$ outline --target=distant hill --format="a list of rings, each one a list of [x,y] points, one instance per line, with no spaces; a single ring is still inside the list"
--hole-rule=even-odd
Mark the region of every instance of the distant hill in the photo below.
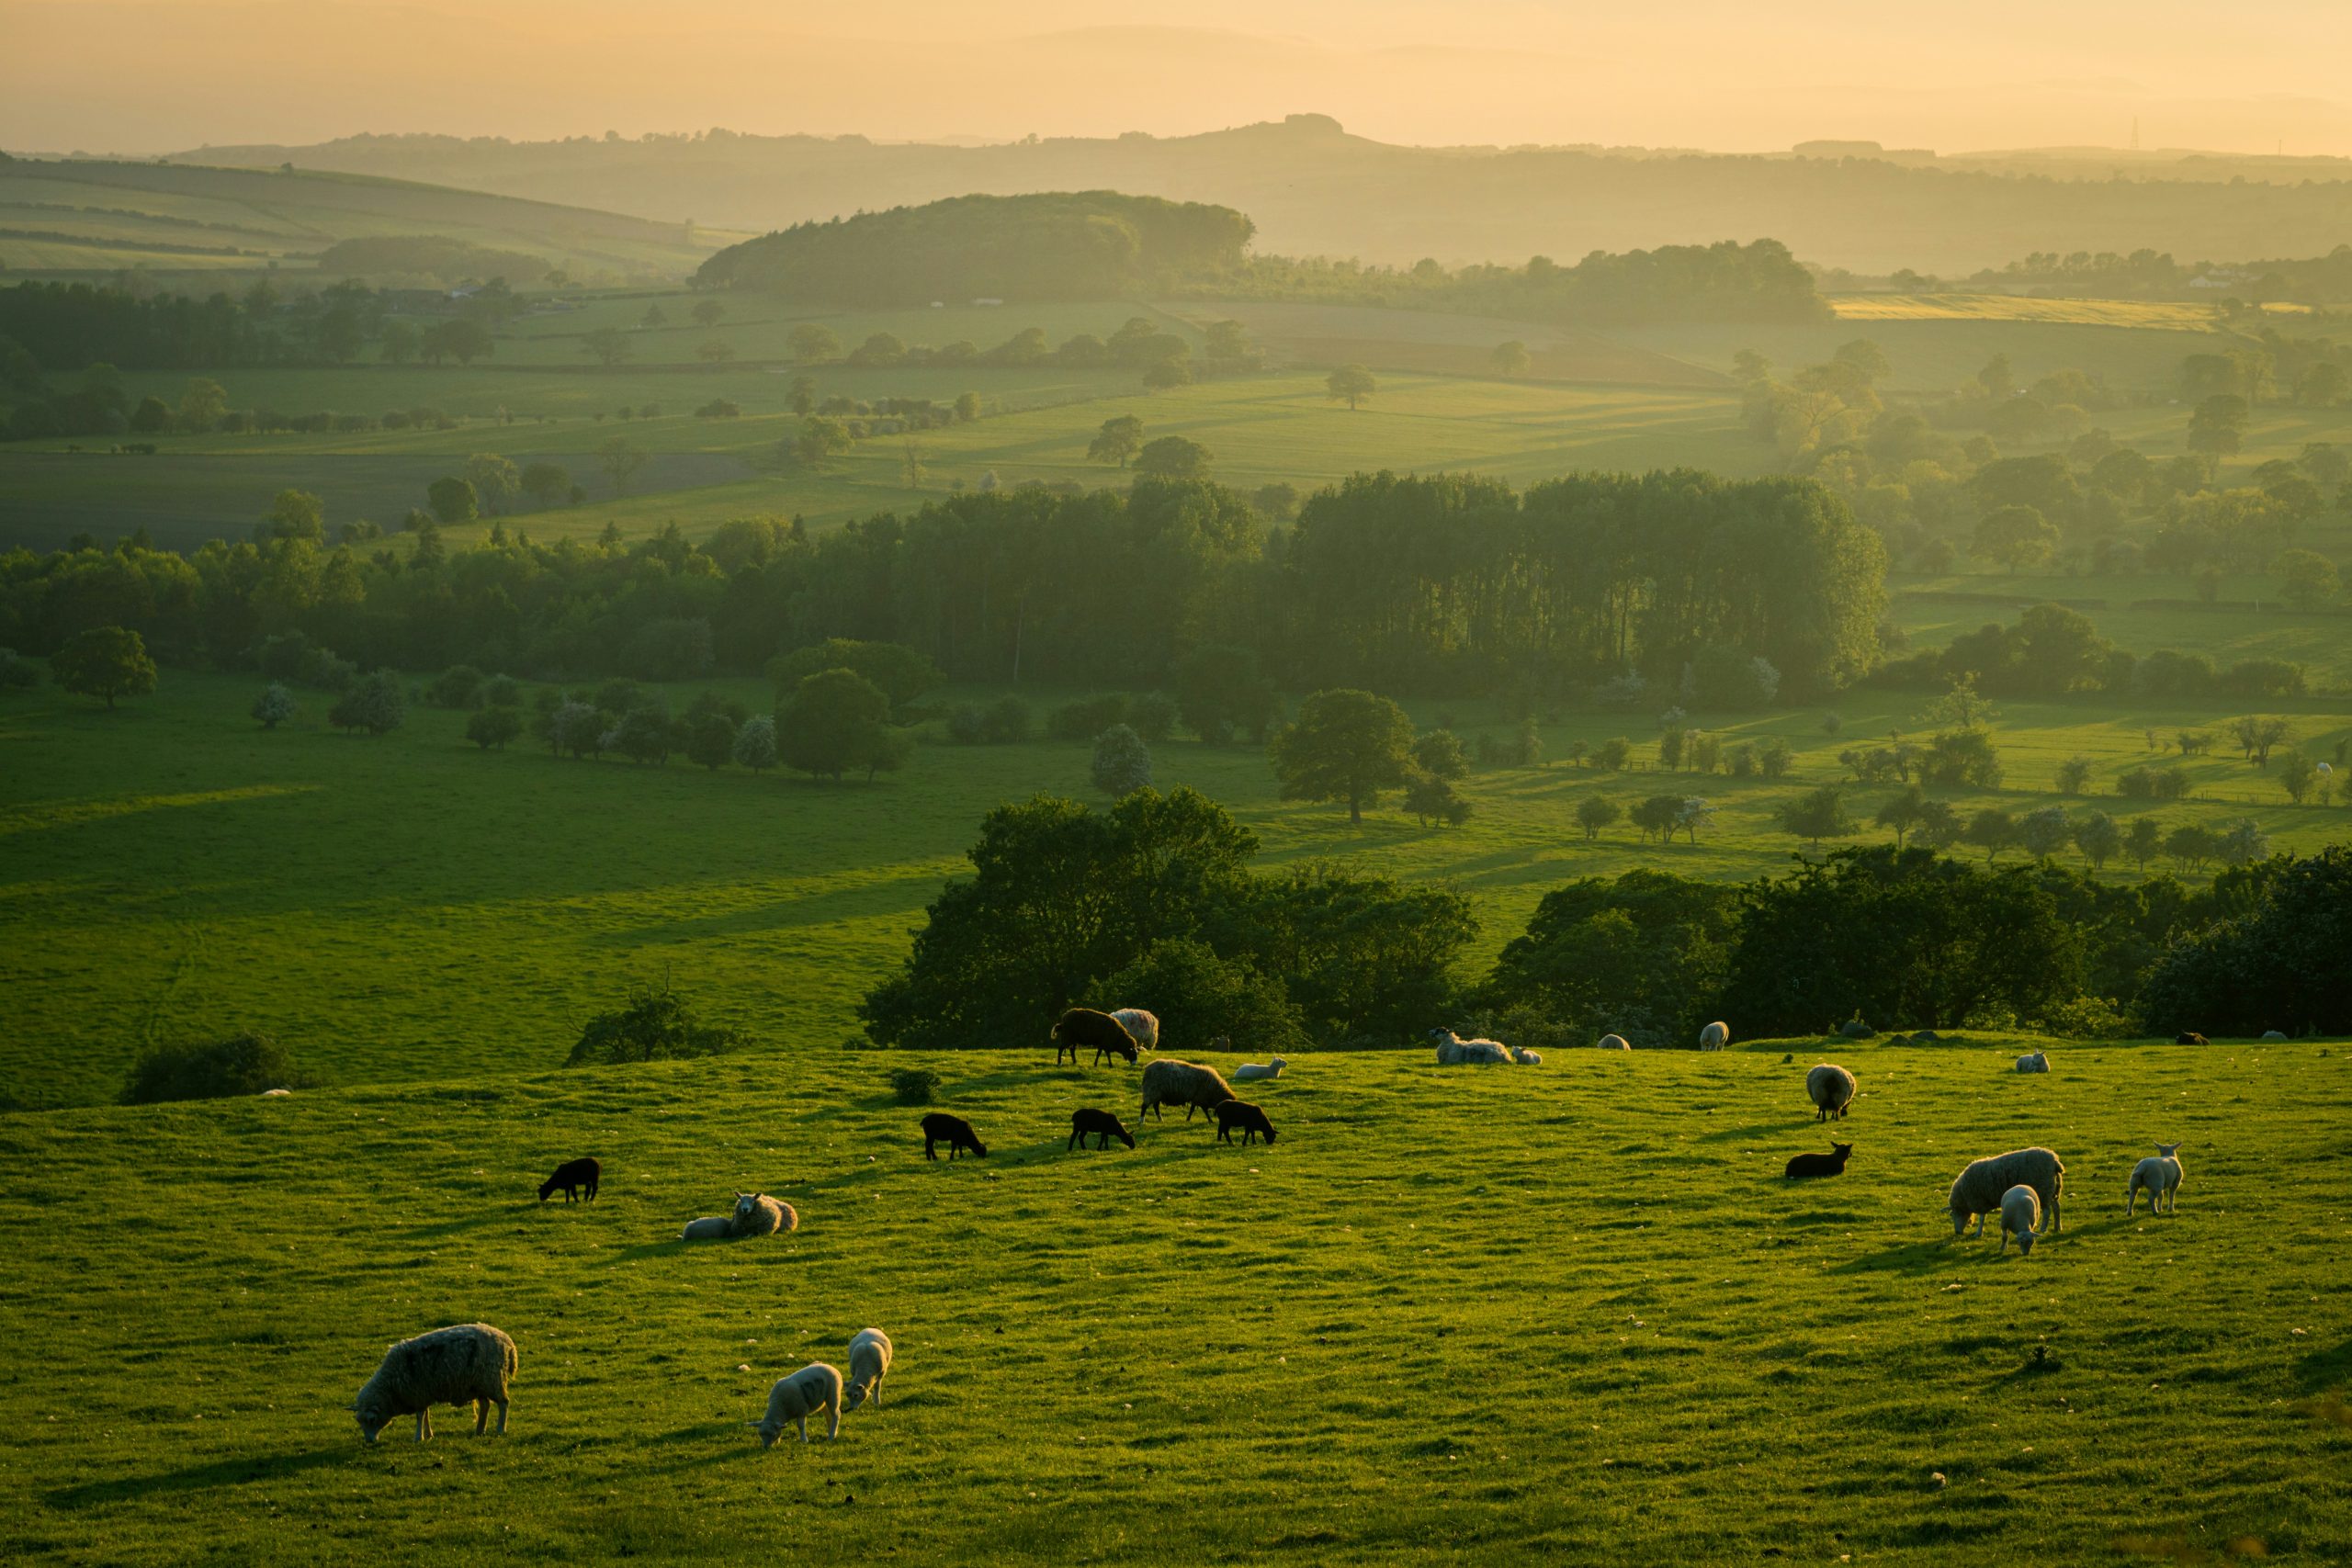
[[[0,261],[12,274],[110,271],[140,265],[157,271],[303,269],[341,246],[356,243],[373,271],[400,257],[400,242],[440,241],[439,261],[486,253],[566,268],[577,276],[673,277],[685,274],[734,233],[693,234],[681,223],[353,173],[124,162],[13,160],[0,164]]]
[[[1860,142],[1809,144],[1821,156],[1764,156],[1592,147],[1401,147],[1351,135],[1328,117],[1300,114],[1285,120],[1178,138],[1056,139],[982,146],[877,143],[860,137],[695,135],[525,143],[430,136],[356,137],[310,147],[209,148],[186,156],[209,163],[330,168],[408,178],[755,231],[973,193],[1012,194],[1107,188],[1230,207],[1252,215],[1261,248],[1286,254],[1354,256],[1379,263],[1510,261],[1773,236],[1807,262],[1883,275],[1902,268],[1962,275],[2034,253],[2164,251],[2184,259],[2324,254],[2352,231],[2352,162],[2062,149],[1944,156]]]

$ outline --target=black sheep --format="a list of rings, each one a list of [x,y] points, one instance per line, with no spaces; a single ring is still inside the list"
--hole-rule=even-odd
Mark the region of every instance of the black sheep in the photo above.
[[[1262,1109],[1255,1104],[1236,1100],[1229,1100],[1216,1103],[1213,1110],[1219,1125],[1218,1142],[1231,1142],[1230,1132],[1236,1124],[1245,1129],[1242,1142],[1245,1145],[1261,1134],[1269,1145],[1275,1140],[1275,1133]]]
[[[1784,1170],[1784,1179],[1801,1179],[1836,1176],[1841,1174],[1853,1148],[1853,1145],[1832,1143],[1832,1153],[1826,1155],[1815,1153],[1800,1154],[1788,1161]]]
[[[1052,1036],[1057,1043],[1056,1064],[1059,1064],[1066,1051],[1074,1066],[1082,1048],[1093,1046],[1098,1066],[1107,1054],[1119,1055],[1131,1065],[1138,1059],[1138,1046],[1121,1021],[1108,1013],[1086,1008],[1071,1008],[1066,1011],[1052,1029]]]
[[[573,1201],[576,1190],[584,1188],[586,1201],[594,1201],[598,1192],[601,1172],[600,1161],[593,1157],[582,1157],[562,1163],[538,1189],[538,1200],[545,1202],[559,1189],[564,1191],[568,1202]]]
[[[968,1148],[976,1156],[986,1157],[988,1151],[969,1122],[959,1117],[941,1112],[925,1114],[921,1124],[925,1139],[925,1158],[935,1160],[934,1144],[946,1141],[950,1146],[950,1161],[954,1159],[961,1149]]]
[[[1136,1139],[1114,1113],[1101,1109],[1079,1109],[1072,1113],[1072,1132],[1065,1152],[1080,1145],[1089,1134],[1098,1135],[1097,1149],[1106,1149],[1110,1139],[1116,1137],[1131,1150],[1136,1147]]]

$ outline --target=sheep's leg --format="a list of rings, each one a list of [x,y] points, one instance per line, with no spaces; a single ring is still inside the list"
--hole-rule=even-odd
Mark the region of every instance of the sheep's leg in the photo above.
[[[415,1441],[420,1444],[428,1441],[431,1436],[431,1426],[429,1416],[429,1411],[421,1409],[417,1414]]]
[[[933,1140],[926,1138],[925,1146],[926,1158],[930,1160],[936,1160]]]
[[[797,1418],[797,1420],[800,1439],[805,1445],[808,1441],[806,1416],[805,1413]]]
[[[1066,1152],[1069,1152],[1075,1147],[1081,1134],[1074,1131],[1066,1144]]]
[[[871,1398],[877,1411],[881,1406],[881,1396],[883,1375],[877,1373],[871,1386]]]
[[[494,1400],[498,1410],[498,1423],[495,1434],[503,1437],[506,1428],[508,1410],[508,1400],[501,1395]]]
[[[478,1396],[473,1402],[477,1412],[477,1420],[473,1434],[477,1437],[483,1435],[487,1427],[490,1403],[486,1396]]]
[[[827,1438],[837,1439],[840,1428],[841,1412],[838,1403],[829,1404],[828,1410],[830,1418]]]

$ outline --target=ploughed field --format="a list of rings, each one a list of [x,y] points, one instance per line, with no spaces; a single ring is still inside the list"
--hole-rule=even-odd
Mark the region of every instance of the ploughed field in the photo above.
[[[2352,1064],[2342,1043],[2100,1045],[1973,1035],[1935,1047],[1770,1041],[1720,1054],[1554,1052],[1541,1067],[1438,1068],[1427,1051],[1295,1058],[1280,1080],[1248,1087],[1280,1133],[1272,1146],[1220,1146],[1198,1121],[1148,1124],[1135,1152],[1065,1153],[1069,1111],[1096,1104],[1133,1116],[1137,1069],[1052,1067],[1046,1048],[920,1058],[841,1050],[0,1118],[0,1301],[17,1352],[0,1366],[0,1553],[18,1562],[309,1562],[384,1553],[435,1562],[1156,1562],[1259,1561],[1888,1562],[2340,1561],[2352,1546],[2344,1160],[2352,1134]],[[472,1319],[505,1328],[521,1352],[508,1436],[476,1439],[455,1410],[420,1450],[398,1421],[368,1450],[345,1408],[392,1339]],[[1950,1236],[1944,1190],[1967,1158],[2042,1142],[2067,1162],[2064,1226],[2027,1258]],[[884,1407],[851,1414],[838,1440],[762,1450],[750,1429],[771,1383],[872,1324],[898,1344]],[[885,1072],[914,1064],[943,1073],[942,1106],[976,1122],[990,1156],[930,1165]],[[798,1208],[797,1235],[686,1247],[678,1228],[755,1187]],[[2186,1143],[2178,1216],[2121,1216],[2129,1168],[2159,1140]],[[1816,1126],[1802,1079],[1825,1056],[1854,1069],[1861,1094],[1841,1126]],[[537,1204],[535,1184],[561,1159],[593,1152],[605,1169],[595,1205]],[[1836,1135],[1857,1145],[1842,1178],[1790,1185],[1781,1164]],[[2014,1074],[2015,1052],[2048,1048],[2048,1076]]]

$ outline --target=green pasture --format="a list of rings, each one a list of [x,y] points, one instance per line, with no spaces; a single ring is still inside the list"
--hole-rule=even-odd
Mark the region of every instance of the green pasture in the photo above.
[[[784,1056],[495,1077],[478,1055],[435,1082],[181,1106],[0,1117],[5,1307],[28,1355],[0,1372],[0,1550],[20,1562],[305,1563],[394,1552],[444,1562],[1559,1562],[1583,1563],[2340,1562],[2352,1548],[2343,1255],[2352,1219],[2337,1172],[2352,1106],[2342,1045],[2049,1045],[2049,1076],[2010,1070],[2024,1038],[1971,1038],[1936,1048],[1766,1041],[1722,1054],[1554,1052],[1541,1067],[1438,1070],[1422,1051],[1305,1058],[1252,1091],[1279,1131],[1272,1146],[1221,1146],[1197,1120],[1148,1123],[1135,1151],[1065,1152],[1072,1108],[1134,1109],[1136,1068],[1054,1069],[1043,1046],[921,1059],[811,1046]],[[396,1424],[367,1449],[345,1407],[393,1339],[472,1319],[505,1328],[520,1351],[507,1435],[480,1439],[447,1408],[423,1450]],[[1944,1191],[1968,1158],[2038,1143],[2066,1161],[2064,1224],[2028,1258],[1951,1235]],[[757,1446],[766,1387],[873,1324],[896,1340],[884,1401],[846,1416],[838,1440]],[[975,1122],[990,1156],[929,1164],[885,1069],[936,1067],[944,1107]],[[796,1205],[797,1235],[687,1247],[678,1228],[756,1187]],[[2159,1139],[2187,1144],[2177,1215],[2120,1214],[2129,1168]],[[495,952],[458,974],[409,962],[382,989],[429,992],[453,1031]],[[1844,1123],[1816,1125],[1801,1078],[1824,1054],[1855,1070],[1862,1091]],[[587,1152],[605,1169],[595,1205],[535,1202],[546,1170]],[[1856,1145],[1841,1178],[1792,1186],[1781,1164],[1836,1137]]]
[[[247,716],[258,680],[170,671],[157,694],[111,711],[46,686],[0,704],[0,945],[10,959],[7,1091],[27,1103],[106,1100],[146,1044],[261,1029],[338,1081],[439,1078],[458,1071],[526,1071],[560,1063],[588,1017],[664,975],[775,1053],[833,1045],[854,1032],[856,999],[900,961],[926,903],[955,873],[989,808],[1041,791],[1094,799],[1083,742],[956,748],[927,728],[908,768],[872,784],[555,758],[528,739],[486,753],[462,740],[464,714],[412,706],[407,727],[382,738],[347,737],[323,726],[330,697],[307,692],[291,725],[265,733]],[[1480,770],[1461,786],[1476,815],[1460,829],[1419,826],[1390,798],[1355,829],[1338,807],[1282,802],[1262,752],[1170,739],[1155,749],[1155,783],[1199,786],[1260,836],[1265,865],[1320,861],[1454,886],[1471,898],[1481,926],[1464,976],[1479,976],[1553,886],[1648,865],[1709,878],[1750,878],[1784,870],[1799,844],[1777,828],[1782,800],[1841,775],[1837,751],[1925,729],[1917,696],[1857,693],[1840,704],[1837,736],[1817,711],[1693,717],[1732,741],[1780,735],[1797,753],[1784,781],[1657,773],[1654,716],[1574,714],[1542,728],[1547,766]],[[2309,850],[2352,836],[2352,808],[2291,804],[2272,777],[2223,754],[2188,761],[2197,792],[2188,802],[2145,807],[2116,797],[2113,780],[2183,727],[2215,728],[2234,711],[2011,705],[1999,727],[2007,789],[1951,795],[1957,808],[2065,807],[2216,824],[2250,816],[2280,849]],[[1586,843],[1572,811],[1595,791],[1629,806],[1650,794],[1703,795],[1717,817],[1694,843],[1646,844],[1624,823]],[[2298,745],[2324,759],[2352,730],[2342,705],[2311,703],[2290,716]],[[1414,704],[1423,726],[1449,718],[1464,739],[1509,730],[1486,704]],[[1566,761],[1572,741],[1634,740],[1636,771],[1612,775]],[[2093,799],[2052,795],[2058,764],[2078,752],[2094,761]],[[761,682],[716,682],[756,709],[772,699]],[[1855,790],[1850,804],[1865,821],[1891,789]],[[1027,691],[1040,716],[1074,693]]]

